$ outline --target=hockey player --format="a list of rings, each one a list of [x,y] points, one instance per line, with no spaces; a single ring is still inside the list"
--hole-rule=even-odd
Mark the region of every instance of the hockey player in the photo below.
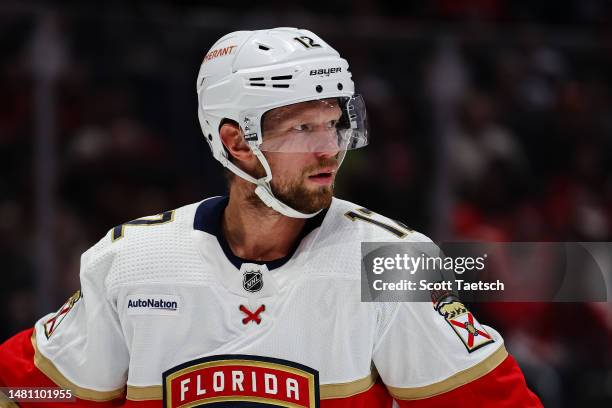
[[[231,173],[229,194],[117,226],[81,257],[81,289],[57,311],[40,319],[33,328],[17,335],[0,346],[0,385],[8,387],[56,386],[71,390],[80,406],[177,407],[214,406],[355,407],[391,407],[394,399],[400,407],[538,407],[542,404],[529,390],[515,361],[507,352],[501,337],[494,329],[479,324],[463,304],[454,299],[433,303],[360,303],[360,244],[365,241],[428,242],[428,238],[374,212],[333,197],[333,183],[346,152],[368,144],[365,104],[355,91],[346,60],[313,32],[291,28],[234,32],[218,40],[204,57],[197,80],[198,112],[201,128],[214,156]],[[448,318],[470,322],[454,330]],[[23,402],[24,407],[45,405]],[[49,406],[75,406],[68,402]]]

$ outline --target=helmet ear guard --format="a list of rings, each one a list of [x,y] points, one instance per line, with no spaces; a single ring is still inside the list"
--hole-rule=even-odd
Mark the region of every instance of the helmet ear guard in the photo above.
[[[296,218],[310,218],[318,213],[306,214],[293,209],[275,197],[270,186],[272,175],[269,164],[262,152],[265,148],[262,127],[262,118],[265,113],[276,108],[308,101],[333,98],[348,100],[354,99],[354,85],[346,61],[330,46],[313,32],[292,28],[278,28],[270,30],[241,31],[228,34],[217,41],[205,56],[201,65],[196,84],[198,99],[198,116],[202,131],[216,160],[239,177],[256,185],[255,192],[265,204],[286,216]],[[242,170],[232,162],[219,134],[220,127],[225,120],[235,121],[240,127],[249,146],[264,168],[267,176],[257,179]],[[351,121],[351,109],[347,103],[340,121],[342,125],[337,134],[340,147],[338,161],[340,165],[345,155],[345,150],[365,146],[369,140],[365,119],[365,106],[362,102],[363,111],[357,115],[357,120]]]

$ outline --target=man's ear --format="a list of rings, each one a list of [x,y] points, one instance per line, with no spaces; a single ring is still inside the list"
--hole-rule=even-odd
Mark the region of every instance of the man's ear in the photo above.
[[[219,131],[220,137],[223,144],[228,151],[231,157],[235,159],[234,162],[249,162],[256,158],[244,139],[241,129],[235,122],[226,122],[221,127]]]

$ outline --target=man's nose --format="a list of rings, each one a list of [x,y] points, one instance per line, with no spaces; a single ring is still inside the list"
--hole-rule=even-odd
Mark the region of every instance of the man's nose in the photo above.
[[[338,137],[336,129],[326,129],[320,132],[317,138],[318,142],[315,151],[316,157],[332,157],[338,154],[340,150],[340,147],[338,143]]]

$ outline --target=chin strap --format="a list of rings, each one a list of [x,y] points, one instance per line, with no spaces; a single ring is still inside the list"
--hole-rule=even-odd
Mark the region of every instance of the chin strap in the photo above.
[[[259,185],[256,187],[255,192],[260,199],[268,206],[280,213],[288,217],[295,218],[311,218],[318,214],[322,210],[312,213],[302,213],[294,209],[276,198],[273,194],[268,183],[265,185]]]
[[[323,210],[312,213],[303,213],[298,211],[276,198],[272,192],[270,182],[272,178],[271,170],[267,161],[260,149],[253,143],[249,143],[252,150],[264,168],[266,176],[256,179],[238,167],[226,158],[222,163],[227,168],[239,177],[256,185],[255,193],[261,200],[264,204],[285,216],[293,218],[302,218],[300,219],[312,218]]]

